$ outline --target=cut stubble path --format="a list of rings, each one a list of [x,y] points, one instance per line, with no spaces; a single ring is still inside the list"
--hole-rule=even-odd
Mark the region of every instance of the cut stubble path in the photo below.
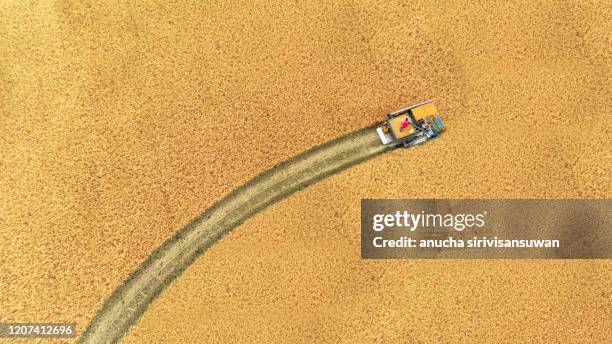
[[[389,150],[387,146],[382,145],[373,125],[349,134],[302,153],[262,173],[226,196],[180,230],[152,253],[110,296],[96,314],[78,341],[80,343],[115,343],[121,340],[132,325],[136,323],[154,299],[203,252],[247,219],[274,203],[328,176]]]

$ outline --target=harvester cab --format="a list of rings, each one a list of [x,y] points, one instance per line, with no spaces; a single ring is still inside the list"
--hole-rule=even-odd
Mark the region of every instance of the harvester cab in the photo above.
[[[446,128],[441,116],[432,100],[427,100],[387,114],[387,121],[383,122],[376,130],[383,144],[393,147],[407,147],[425,143],[429,139],[439,136]]]

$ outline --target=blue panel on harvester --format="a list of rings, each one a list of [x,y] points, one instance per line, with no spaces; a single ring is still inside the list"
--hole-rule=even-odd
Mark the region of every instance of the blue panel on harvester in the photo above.
[[[440,132],[440,129],[436,121],[434,120],[431,121],[431,122],[433,130],[437,132]]]
[[[445,129],[445,126],[440,116],[436,114],[435,119],[442,130]]]

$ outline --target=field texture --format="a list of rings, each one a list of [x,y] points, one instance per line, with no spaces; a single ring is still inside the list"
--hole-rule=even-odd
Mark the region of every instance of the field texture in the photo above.
[[[0,6],[0,321],[76,321],[81,331],[105,299],[153,249],[222,196],[267,168],[315,145],[370,124],[395,108],[423,98],[433,98],[449,118],[447,135],[421,148],[391,152],[326,180],[259,214],[206,253],[161,295],[125,340],[129,342],[292,342],[521,341],[602,342],[611,335],[604,321],[612,316],[611,261],[421,261],[363,261],[359,259],[359,199],[364,198],[611,198],[612,155],[610,5],[604,1],[468,2],[442,6],[433,2],[387,3],[328,1],[284,4],[188,2],[96,4],[88,1],[27,3],[14,0]]]

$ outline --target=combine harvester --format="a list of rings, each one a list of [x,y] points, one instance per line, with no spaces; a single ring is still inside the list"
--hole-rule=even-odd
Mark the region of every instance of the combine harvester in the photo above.
[[[376,130],[383,144],[393,147],[408,147],[424,143],[429,139],[437,137],[441,132],[445,130],[445,126],[442,120],[441,116],[432,100],[427,100],[407,107],[388,114],[387,121],[383,122]]]

